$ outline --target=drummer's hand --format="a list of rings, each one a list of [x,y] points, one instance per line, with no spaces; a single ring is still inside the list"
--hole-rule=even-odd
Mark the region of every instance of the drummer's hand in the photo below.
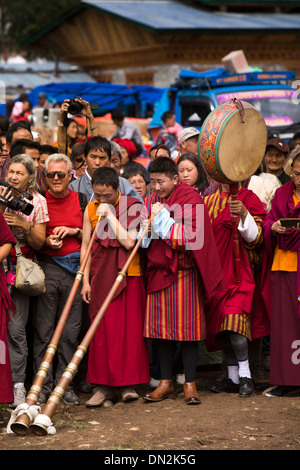
[[[233,200],[235,201],[230,200],[229,203],[230,208],[230,212],[233,214],[239,215],[242,219],[243,223],[245,220],[248,212],[242,201],[238,200]]]
[[[151,210],[151,214],[154,218],[163,208],[163,204],[162,204],[158,202],[156,202],[156,203],[152,205]]]
[[[279,220],[275,222],[274,222],[271,227],[272,234],[275,236],[277,236],[277,234],[284,234],[286,231],[287,230],[286,227],[282,226],[280,220]],[[298,223],[297,225],[299,225]]]

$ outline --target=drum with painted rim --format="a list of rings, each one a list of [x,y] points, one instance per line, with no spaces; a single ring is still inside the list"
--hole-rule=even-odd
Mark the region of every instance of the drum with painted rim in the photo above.
[[[261,163],[265,153],[267,138],[267,128],[263,117],[252,105],[244,101],[239,101],[234,99],[219,106],[210,113],[202,125],[198,141],[198,155],[203,167],[212,180],[217,182],[227,184],[240,182],[245,180],[255,173]]]

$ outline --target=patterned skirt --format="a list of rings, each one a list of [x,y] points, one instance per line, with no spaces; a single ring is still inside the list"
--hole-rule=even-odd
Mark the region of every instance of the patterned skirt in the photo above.
[[[250,341],[251,339],[251,327],[250,316],[245,314],[231,314],[227,316],[226,316],[223,321],[220,328],[220,332],[227,331],[232,331],[241,335],[246,336]]]
[[[144,329],[144,336],[150,338],[165,339],[179,341],[199,341],[205,339],[206,335],[206,328],[202,295],[202,282],[200,274],[196,266],[191,268],[178,271],[176,280],[171,286],[152,293],[148,294],[147,298],[145,324]]]

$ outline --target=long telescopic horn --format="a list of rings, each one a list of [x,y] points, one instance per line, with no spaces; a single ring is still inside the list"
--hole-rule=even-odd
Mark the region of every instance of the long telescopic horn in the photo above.
[[[119,286],[125,277],[129,266],[131,263],[147,231],[152,218],[150,218],[147,225],[142,232],[140,237],[123,267],[117,276],[112,287],[109,292],[81,343],[78,347],[71,361],[63,373],[61,378],[43,408],[41,413],[36,417],[33,423],[30,427],[34,434],[43,436],[48,434],[48,428],[52,428],[52,418],[68,386],[78,370],[78,367],[87,351],[92,339],[104,316]]]
[[[96,230],[103,214],[100,214],[95,228],[91,238],[86,252],[76,276],[65,305],[54,332],[42,362],[39,368],[34,381],[26,397],[25,406],[22,403],[22,409],[16,420],[10,425],[10,428],[15,434],[22,435],[26,434],[29,429],[30,421],[30,411],[28,414],[28,408],[36,406],[39,396],[57,349],[58,344],[71,309],[76,294],[82,279],[83,275],[91,250],[96,234]]]

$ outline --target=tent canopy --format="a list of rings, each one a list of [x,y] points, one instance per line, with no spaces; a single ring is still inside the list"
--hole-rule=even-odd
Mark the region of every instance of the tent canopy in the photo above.
[[[33,107],[38,104],[38,95],[42,92],[46,94],[50,103],[61,103],[66,99],[70,99],[79,96],[90,103],[97,103],[99,108],[99,114],[104,114],[118,107],[136,105],[141,106],[141,111],[148,105],[153,105],[160,100],[164,93],[164,89],[157,88],[145,85],[135,86],[107,84],[103,83],[94,83],[76,82],[74,83],[53,83],[43,86],[35,87],[28,95]]]

